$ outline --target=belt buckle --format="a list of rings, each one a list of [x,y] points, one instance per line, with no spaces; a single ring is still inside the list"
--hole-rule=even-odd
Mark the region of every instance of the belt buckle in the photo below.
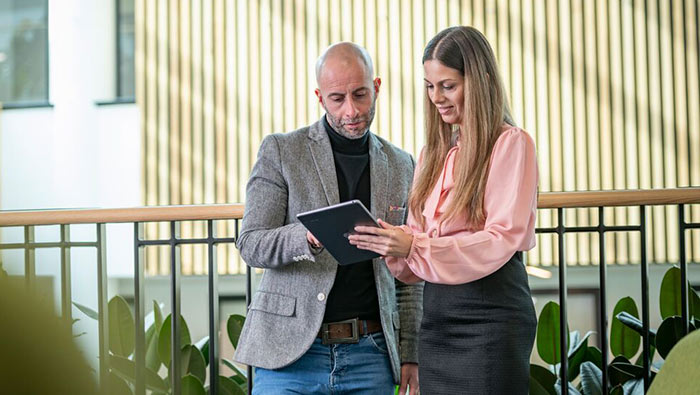
[[[350,343],[359,343],[359,320],[360,319],[356,318],[346,320],[332,323],[322,324],[322,344],[327,345],[331,344]],[[352,335],[350,337],[346,337],[330,339],[329,336],[329,324],[350,324],[351,326]]]

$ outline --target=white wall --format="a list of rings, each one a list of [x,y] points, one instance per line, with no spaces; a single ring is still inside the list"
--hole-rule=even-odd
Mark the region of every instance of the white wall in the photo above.
[[[115,0],[49,0],[49,51],[50,101],[52,108],[21,109],[5,110],[0,115],[0,210],[52,208],[115,207],[137,206],[141,204],[141,144],[138,107],[134,104],[98,106],[95,102],[114,99],[115,85]],[[74,301],[96,308],[97,289],[94,248],[75,248],[72,252],[72,292]],[[133,268],[132,225],[109,225],[107,230],[108,240],[108,275],[113,276],[130,276]],[[53,278],[53,286],[45,290],[59,298],[59,253],[57,249],[37,251],[37,274]],[[90,361],[96,365],[97,325],[73,309],[74,317],[84,317],[75,327],[76,332],[88,331],[79,340],[86,349]],[[23,274],[23,251],[4,251],[1,256],[4,267],[11,274]],[[95,240],[95,226],[71,226],[71,238],[81,240]],[[57,241],[58,227],[39,227],[36,231],[38,241]],[[0,237],[3,242],[22,241],[22,228],[2,229]],[[111,287],[110,294],[116,292],[116,287]]]

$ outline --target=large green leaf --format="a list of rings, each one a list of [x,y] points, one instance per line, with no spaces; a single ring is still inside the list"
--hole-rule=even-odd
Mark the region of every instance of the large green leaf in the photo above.
[[[119,376],[113,372],[110,372],[108,378],[108,389],[107,393],[110,395],[133,395],[133,392],[127,382]]]
[[[571,395],[581,395],[581,394],[571,383],[567,381],[568,393]],[[561,379],[558,379],[555,384],[554,387],[557,395],[562,393]]]
[[[181,395],[206,395],[206,392],[202,383],[198,378],[192,375],[187,375],[181,379]]]
[[[557,303],[550,301],[543,308],[540,314],[537,327],[537,349],[540,356],[544,362],[555,365],[561,362],[561,350],[560,327],[559,317],[560,313],[560,309]],[[566,333],[568,333],[568,327]]]
[[[146,333],[146,349],[145,362],[147,367],[157,372],[159,370],[161,363],[160,358],[158,354],[158,337],[157,324],[155,324],[150,326]]]
[[[219,394],[224,395],[246,395],[246,391],[243,390],[235,381],[230,378],[222,376],[219,376],[219,384],[218,386],[219,390]]]
[[[154,300],[153,301],[153,307],[154,321],[155,327],[157,332],[161,332],[160,331],[164,322],[163,315],[160,305]]]
[[[162,327],[158,336],[158,354],[162,363],[167,366],[170,366],[171,354],[171,315],[168,315],[163,323]],[[190,333],[186,322],[182,316],[180,316],[180,348],[191,343]]]
[[[543,367],[535,364],[530,364],[530,383],[531,395],[533,392],[533,387],[532,383],[536,383],[539,384],[534,386],[536,390],[542,389],[546,391],[547,394],[553,395],[557,394],[555,392],[554,385],[557,379],[554,373]]]
[[[234,348],[237,348],[238,343],[243,326],[244,325],[245,317],[237,314],[232,314],[234,315],[229,316],[227,323],[227,333],[231,342]]]
[[[644,390],[644,383],[643,378],[637,378],[639,379],[629,380],[623,384],[623,393],[626,395],[644,395],[645,391]]]
[[[608,367],[608,379],[612,386],[620,385],[630,380],[642,377],[643,373],[643,368],[637,365],[633,365],[623,357],[616,357]]]
[[[616,385],[610,390],[609,395],[624,395],[624,393],[622,385]]]
[[[128,359],[117,355],[110,355],[110,366],[115,374],[131,383],[135,383],[134,373],[135,369],[135,365],[134,361]],[[147,389],[159,392],[168,392],[168,386],[160,376],[155,372],[147,368],[146,367],[145,372]]]
[[[614,309],[610,332],[610,347],[614,356],[622,355],[629,359],[637,353],[641,339],[639,334],[634,330],[623,324],[617,317],[621,312],[626,312],[634,317],[638,317],[638,311],[635,301],[630,297],[626,297],[619,300]]]
[[[83,305],[76,302],[72,302],[72,304],[87,316],[95,320],[98,320],[99,318],[98,312],[88,307]]]
[[[590,336],[593,332],[589,332],[582,338],[579,336],[571,336],[571,342],[572,344],[568,356],[568,362],[567,379],[572,382],[579,374],[581,363],[585,361],[588,347],[587,343]],[[574,331],[577,335],[578,331]]]
[[[602,372],[600,368],[593,363],[586,361],[581,364],[581,391],[583,395],[598,395],[603,394],[602,379]]]
[[[665,319],[671,316],[682,316],[681,289],[681,269],[675,266],[668,269],[662,281],[659,300],[662,318]],[[688,309],[691,317],[700,317],[700,298],[695,290],[687,283],[688,297]]]
[[[657,349],[661,357],[665,359],[668,354],[676,343],[684,336],[684,323],[682,318],[678,316],[672,316],[664,319],[662,323],[658,328],[656,340],[657,344]]]
[[[626,312],[621,312],[615,316],[618,320],[628,327],[639,333],[642,337],[644,333],[643,325],[642,321],[638,318],[633,316]],[[655,345],[655,341],[656,331],[650,328],[649,331],[649,340],[651,345]]]
[[[531,378],[529,381],[529,395],[556,395],[549,392],[537,381]]]
[[[700,297],[696,291],[691,287],[689,287],[689,306],[690,316],[700,320]]]
[[[209,363],[209,336],[205,336],[205,337],[201,339],[194,344],[195,347],[200,350],[205,360],[205,363],[207,367]]]
[[[198,378],[201,382],[205,382],[206,378],[206,367],[203,355],[202,355],[201,351],[192,345],[185,345],[181,351],[181,357],[180,361],[181,365],[181,377],[185,377],[186,375],[190,374]]]
[[[584,362],[589,361],[587,362],[591,362],[599,368],[602,369],[602,354],[601,350],[594,346],[589,346],[587,349],[586,354],[584,360]]]
[[[247,373],[239,368],[232,362],[222,357],[222,363],[226,366],[230,368],[234,373],[234,375],[230,377],[237,383],[239,384],[245,384],[247,381]]]
[[[126,357],[132,354],[134,350],[134,344],[135,328],[133,315],[127,303],[122,296],[116,295],[108,302],[109,332],[109,349],[116,355]]]

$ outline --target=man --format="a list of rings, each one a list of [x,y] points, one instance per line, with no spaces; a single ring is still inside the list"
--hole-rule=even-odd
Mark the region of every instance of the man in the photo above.
[[[236,360],[255,367],[254,394],[302,393],[306,394],[353,393],[391,394],[398,382],[403,394],[409,388],[412,395],[418,390],[417,333],[422,313],[422,285],[406,285],[394,280],[381,258],[342,267],[296,219],[298,213],[358,198],[377,217],[395,224],[403,223],[414,165],[411,156],[370,132],[381,80],[373,77],[372,61],[366,50],[352,43],[338,43],[328,48],[315,64],[318,87],[315,92],[326,113],[322,120],[290,133],[269,135],[263,141],[247,187],[246,207],[237,247],[248,266],[266,269],[252,301],[235,356]]]

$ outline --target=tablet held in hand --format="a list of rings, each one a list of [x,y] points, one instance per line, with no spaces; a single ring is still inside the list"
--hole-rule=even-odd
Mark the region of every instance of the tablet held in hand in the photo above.
[[[355,226],[379,226],[378,222],[365,206],[358,200],[349,201],[298,214],[297,218],[323,245],[334,258],[342,265],[346,265],[369,260],[380,256],[373,252],[359,249],[349,243],[348,236],[354,233]]]

